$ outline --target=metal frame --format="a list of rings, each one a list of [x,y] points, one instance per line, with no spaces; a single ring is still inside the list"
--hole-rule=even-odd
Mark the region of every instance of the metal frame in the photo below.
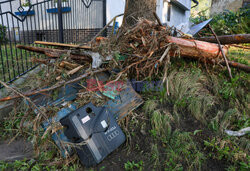
[[[17,49],[16,45],[20,43],[28,45],[32,44],[34,41],[46,39],[46,41],[56,42],[65,43],[63,42],[72,43],[76,43],[80,41],[79,37],[86,31],[93,29],[99,29],[99,28],[82,28],[83,26],[75,22],[75,19],[83,20],[78,16],[80,10],[83,16],[88,19],[83,21],[86,25],[93,24],[91,20],[93,17],[100,18],[104,22],[100,24],[100,30],[104,26],[106,25],[106,0],[92,0],[88,1],[80,0],[69,0],[69,6],[78,11],[71,11],[71,13],[63,13],[62,8],[62,0],[57,1],[58,14],[50,14],[45,11],[55,7],[53,0],[44,0],[42,1],[36,0],[36,3],[30,5],[27,13],[32,10],[36,11],[35,17],[26,15],[22,16],[18,16],[14,14],[13,4],[21,4],[21,0],[5,0],[0,2],[0,25],[6,25],[6,37],[8,41],[0,41],[0,79],[6,82],[12,82],[37,66],[37,63],[31,62],[34,55],[33,53],[23,50]],[[100,9],[93,12],[93,8],[98,6],[95,4],[101,2],[103,3],[99,8],[103,8],[103,13],[100,13]],[[10,7],[8,11],[2,11],[6,10],[6,6]],[[1,31],[5,29],[0,27]],[[1,8],[5,5],[5,9]],[[20,40],[17,40],[18,35]],[[77,9],[80,7],[81,5],[81,9]],[[0,88],[2,88],[1,84]]]

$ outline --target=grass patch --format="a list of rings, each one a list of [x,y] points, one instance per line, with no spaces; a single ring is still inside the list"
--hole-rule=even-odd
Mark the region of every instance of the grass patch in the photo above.
[[[171,105],[173,106],[173,108],[175,115],[177,115],[185,110],[186,111],[190,112],[196,119],[203,123],[206,123],[206,117],[205,117],[208,111],[216,104],[216,100],[214,96],[206,89],[205,84],[207,84],[207,78],[203,75],[199,69],[191,71],[172,71],[169,75],[169,90],[170,94],[169,96],[165,96],[165,101]]]
[[[23,50],[15,48],[15,45],[13,44],[7,44],[5,45],[1,45],[1,50],[0,48],[1,53],[0,54],[0,79],[3,80],[9,81],[13,79],[20,74],[24,73],[27,70],[33,66],[34,66],[34,63],[32,62],[32,58],[38,55],[24,50]]]
[[[228,137],[224,132],[225,129],[238,130],[250,126],[249,111],[249,75],[232,68],[233,80],[230,80],[227,74],[227,70],[217,67],[205,69],[205,66],[198,63],[182,59],[174,59],[168,73],[168,90],[166,84],[161,92],[148,91],[142,95],[146,101],[143,108],[139,108],[133,113],[119,123],[123,129],[127,136],[127,142],[113,153],[107,157],[104,161],[92,170],[117,170],[121,169],[130,170],[221,170],[249,170],[249,135],[242,137]],[[63,161],[49,137],[33,139],[34,135],[26,135],[26,137],[32,139],[35,143],[40,151],[38,157],[33,160],[27,160],[11,163],[1,163],[0,169],[6,169],[26,170],[32,166],[33,170],[54,170],[87,169],[82,167],[77,160],[65,167],[64,164],[56,165],[54,163]],[[3,135],[13,137],[16,133],[13,129],[20,130],[19,125],[23,117],[31,117],[30,120],[34,120],[35,115],[29,114],[27,110],[23,109],[19,112],[15,113],[1,125]],[[43,130],[36,131],[36,133],[43,135]],[[47,166],[49,162],[55,165]],[[46,78],[42,73],[41,77]]]
[[[175,131],[174,131],[169,141],[166,145],[165,152],[166,150],[166,155],[165,164],[166,170],[201,170],[202,165],[205,158],[204,153],[200,152],[197,146],[194,142],[189,132],[181,132],[177,130]]]
[[[250,61],[250,51],[249,49],[245,49],[234,47],[230,47],[228,53],[228,57],[230,60],[238,62],[244,64],[249,65]]]
[[[215,161],[221,164],[214,164],[214,167],[223,168],[229,170],[244,170],[249,169],[249,151],[247,150],[249,141],[248,137],[228,138],[224,131],[225,129],[238,130],[249,126],[249,96],[248,89],[249,85],[248,74],[233,70],[234,79],[230,81],[225,71],[209,73],[199,68],[197,63],[182,64],[179,69],[171,70],[168,75],[168,91],[166,87],[160,92],[146,94],[151,97],[145,103],[143,108],[150,120],[151,131],[149,131],[154,140],[154,143],[151,148],[151,160],[155,168],[162,164],[165,170],[206,170],[211,163]],[[220,137],[220,139],[212,140],[216,137]],[[239,159],[241,155],[243,158]]]

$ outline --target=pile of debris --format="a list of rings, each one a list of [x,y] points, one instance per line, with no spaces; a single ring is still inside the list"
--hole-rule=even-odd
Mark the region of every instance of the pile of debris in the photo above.
[[[36,47],[21,45],[17,45],[17,48],[23,49],[45,55],[47,58],[34,58],[34,61],[45,65],[50,69],[49,74],[49,80],[44,80],[44,88],[22,93],[12,88],[16,95],[0,99],[0,102],[20,98],[25,98],[27,104],[31,106],[37,115],[31,126],[38,128],[41,123],[45,131],[43,137],[50,133],[60,150],[62,157],[67,158],[73,154],[75,149],[82,163],[86,166],[92,166],[100,162],[110,153],[121,145],[125,140],[125,136],[117,123],[144,102],[128,80],[135,77],[138,82],[150,78],[161,77],[162,84],[167,81],[167,76],[170,65],[171,58],[176,57],[180,57],[191,58],[209,64],[219,64],[226,65],[242,69],[248,72],[250,71],[248,66],[229,61],[225,61],[224,56],[228,51],[226,46],[195,40],[189,36],[181,33],[181,38],[173,37],[173,29],[145,19],[141,19],[136,26],[130,29],[121,31],[110,39],[97,37],[91,46],[66,44],[36,41],[35,44],[39,44],[45,46],[52,46],[54,48]],[[50,97],[56,90],[58,94],[56,97]],[[54,107],[57,108],[56,112],[48,110]],[[1,82],[5,87],[9,86]]]

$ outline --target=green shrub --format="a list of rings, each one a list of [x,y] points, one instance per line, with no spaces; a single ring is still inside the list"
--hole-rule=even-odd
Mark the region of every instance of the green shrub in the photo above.
[[[209,155],[207,155],[211,158],[219,160],[227,161],[231,164],[227,170],[249,170],[250,166],[249,162],[250,160],[249,154],[248,150],[241,147],[237,141],[237,138],[232,137],[234,138],[229,137],[221,138],[216,137],[212,139],[207,140],[209,141],[204,141],[205,149],[209,151]]]
[[[250,9],[244,8],[242,8],[236,12],[228,11],[230,10],[225,10],[224,12],[213,16],[213,19],[211,23],[210,23],[214,30],[218,35],[222,35],[239,34],[243,34],[250,33],[250,26],[249,28],[250,22]],[[201,13],[201,15],[197,17],[193,18],[191,18],[191,21],[195,24],[197,24],[208,19],[208,18],[205,14]],[[202,32],[205,33],[207,32]]]
[[[250,27],[249,29],[250,21],[250,9],[240,9],[239,11],[235,12],[230,11],[226,11],[221,14],[217,15],[213,17],[212,26],[215,30],[217,34],[221,35],[222,34],[239,34],[250,33]]]
[[[6,38],[6,28],[7,30],[6,26],[0,25],[0,45],[3,41],[4,43],[7,39]]]

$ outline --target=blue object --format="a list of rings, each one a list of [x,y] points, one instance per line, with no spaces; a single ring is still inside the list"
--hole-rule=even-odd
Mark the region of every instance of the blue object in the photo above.
[[[212,17],[211,19],[209,19],[196,25],[191,27],[189,32],[187,33],[190,34],[193,36],[194,36],[198,33],[212,21]]]
[[[58,8],[50,8],[52,9],[47,9],[47,12],[50,13],[58,13]],[[71,7],[62,7],[62,11],[63,13],[68,12],[72,11],[71,10]]]
[[[136,93],[131,85],[127,83],[121,87],[125,87],[121,90],[119,90],[120,85],[119,87],[116,83],[112,86],[110,86],[114,88],[107,88],[105,93],[102,94],[108,96],[113,100],[109,100],[104,106],[109,112],[113,120],[119,120],[126,116],[129,112],[138,107],[143,101],[140,96]],[[82,86],[79,85],[80,81],[79,82],[73,83],[65,86],[59,89],[59,94],[56,100],[51,99],[51,97],[40,94],[32,96],[31,98],[37,106],[56,106],[62,109],[54,116],[48,120],[52,121],[59,122],[60,120],[79,108],[80,107],[77,103],[73,102],[76,99],[78,91],[82,89]],[[71,148],[67,146],[66,151],[62,147],[57,136],[58,135],[62,141],[70,142],[64,134],[63,130],[56,131],[57,135],[53,133],[52,138],[61,151],[64,157],[66,157],[66,153],[71,154],[73,152]],[[99,80],[105,81],[110,77],[105,73],[100,73],[96,76],[98,76]],[[42,125],[45,130],[49,127],[49,124],[46,120]],[[99,94],[102,92],[96,92]],[[82,84],[85,86],[88,86],[86,85]]]
[[[119,29],[119,23],[117,22],[115,22],[114,30],[114,34],[116,34],[118,29]]]
[[[53,121],[55,122],[59,122],[62,118],[66,116],[70,113],[76,110],[77,110],[77,104],[70,104],[69,106],[61,109],[57,114],[57,116],[53,117]],[[56,144],[59,148],[62,153],[63,156],[66,157],[65,151],[62,147],[59,140],[58,139],[58,135],[62,141],[69,142],[69,139],[67,138],[62,130],[58,130],[56,133],[52,134],[52,138]],[[72,148],[68,146],[65,146],[66,150],[69,155],[71,155],[73,152]],[[48,128],[50,124],[46,121],[43,124],[43,128],[46,130]],[[48,119],[52,122],[52,118]],[[57,132],[57,136],[56,134]]]
[[[30,11],[16,12],[15,11],[15,15],[22,16],[30,16],[35,14],[35,11],[34,10],[30,10]]]

